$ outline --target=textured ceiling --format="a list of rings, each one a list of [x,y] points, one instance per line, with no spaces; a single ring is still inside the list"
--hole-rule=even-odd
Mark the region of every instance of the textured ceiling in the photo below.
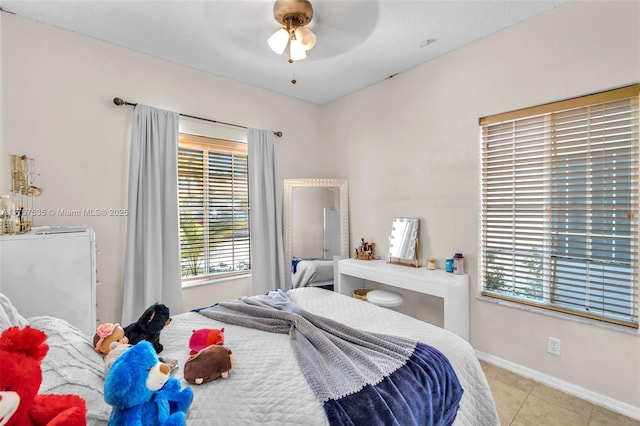
[[[53,25],[157,57],[321,105],[356,91],[561,5],[565,0],[416,1],[396,0],[311,0],[315,16],[309,26],[317,37],[317,43],[305,60],[289,64],[286,54],[279,56],[271,51],[265,40],[278,28],[272,12],[274,2],[270,0],[189,1],[57,0],[0,0],[0,6],[4,11]],[[293,77],[298,84],[290,84]]]

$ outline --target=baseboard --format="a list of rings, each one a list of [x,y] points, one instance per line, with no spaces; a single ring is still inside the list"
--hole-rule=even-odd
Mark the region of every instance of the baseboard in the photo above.
[[[603,407],[633,419],[640,420],[640,408],[597,393],[554,377],[495,356],[476,350],[477,357],[482,360],[519,375],[529,378],[553,388]]]

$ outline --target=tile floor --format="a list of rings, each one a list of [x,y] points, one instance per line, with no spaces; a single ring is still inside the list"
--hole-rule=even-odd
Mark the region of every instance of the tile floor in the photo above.
[[[485,362],[480,361],[487,378],[495,401],[502,426],[512,425],[519,426],[640,426],[640,421],[635,420],[554,389],[530,379],[518,375]]]

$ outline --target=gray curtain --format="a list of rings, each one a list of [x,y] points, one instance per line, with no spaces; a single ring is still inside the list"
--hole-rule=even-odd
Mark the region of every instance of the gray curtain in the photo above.
[[[252,283],[252,291],[254,295],[263,294],[271,290],[285,288],[281,206],[281,191],[278,183],[274,136],[272,131],[253,129],[249,128],[247,133],[249,161],[249,186]]]
[[[182,313],[182,300],[179,233],[177,175],[177,157],[179,114],[138,104],[134,110],[130,154],[128,196],[128,213],[125,255],[122,322],[123,327],[135,321],[149,306],[157,302],[167,305],[172,314]]]

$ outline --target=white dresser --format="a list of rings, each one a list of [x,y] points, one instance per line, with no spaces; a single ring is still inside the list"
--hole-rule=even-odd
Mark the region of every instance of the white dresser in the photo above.
[[[8,296],[24,317],[47,315],[63,318],[77,327],[88,336],[93,336],[96,328],[96,278],[95,255],[95,236],[93,230],[87,227],[46,228],[41,235],[33,230],[21,235],[0,235],[0,291]]]
[[[416,268],[391,264],[383,260],[374,260],[370,261],[351,259],[343,259],[338,262],[338,280],[337,291],[346,295],[352,295],[353,290],[364,287],[367,280],[438,297],[443,299],[444,313],[444,328],[469,341],[469,274],[458,275],[440,270],[429,270],[425,268]]]

